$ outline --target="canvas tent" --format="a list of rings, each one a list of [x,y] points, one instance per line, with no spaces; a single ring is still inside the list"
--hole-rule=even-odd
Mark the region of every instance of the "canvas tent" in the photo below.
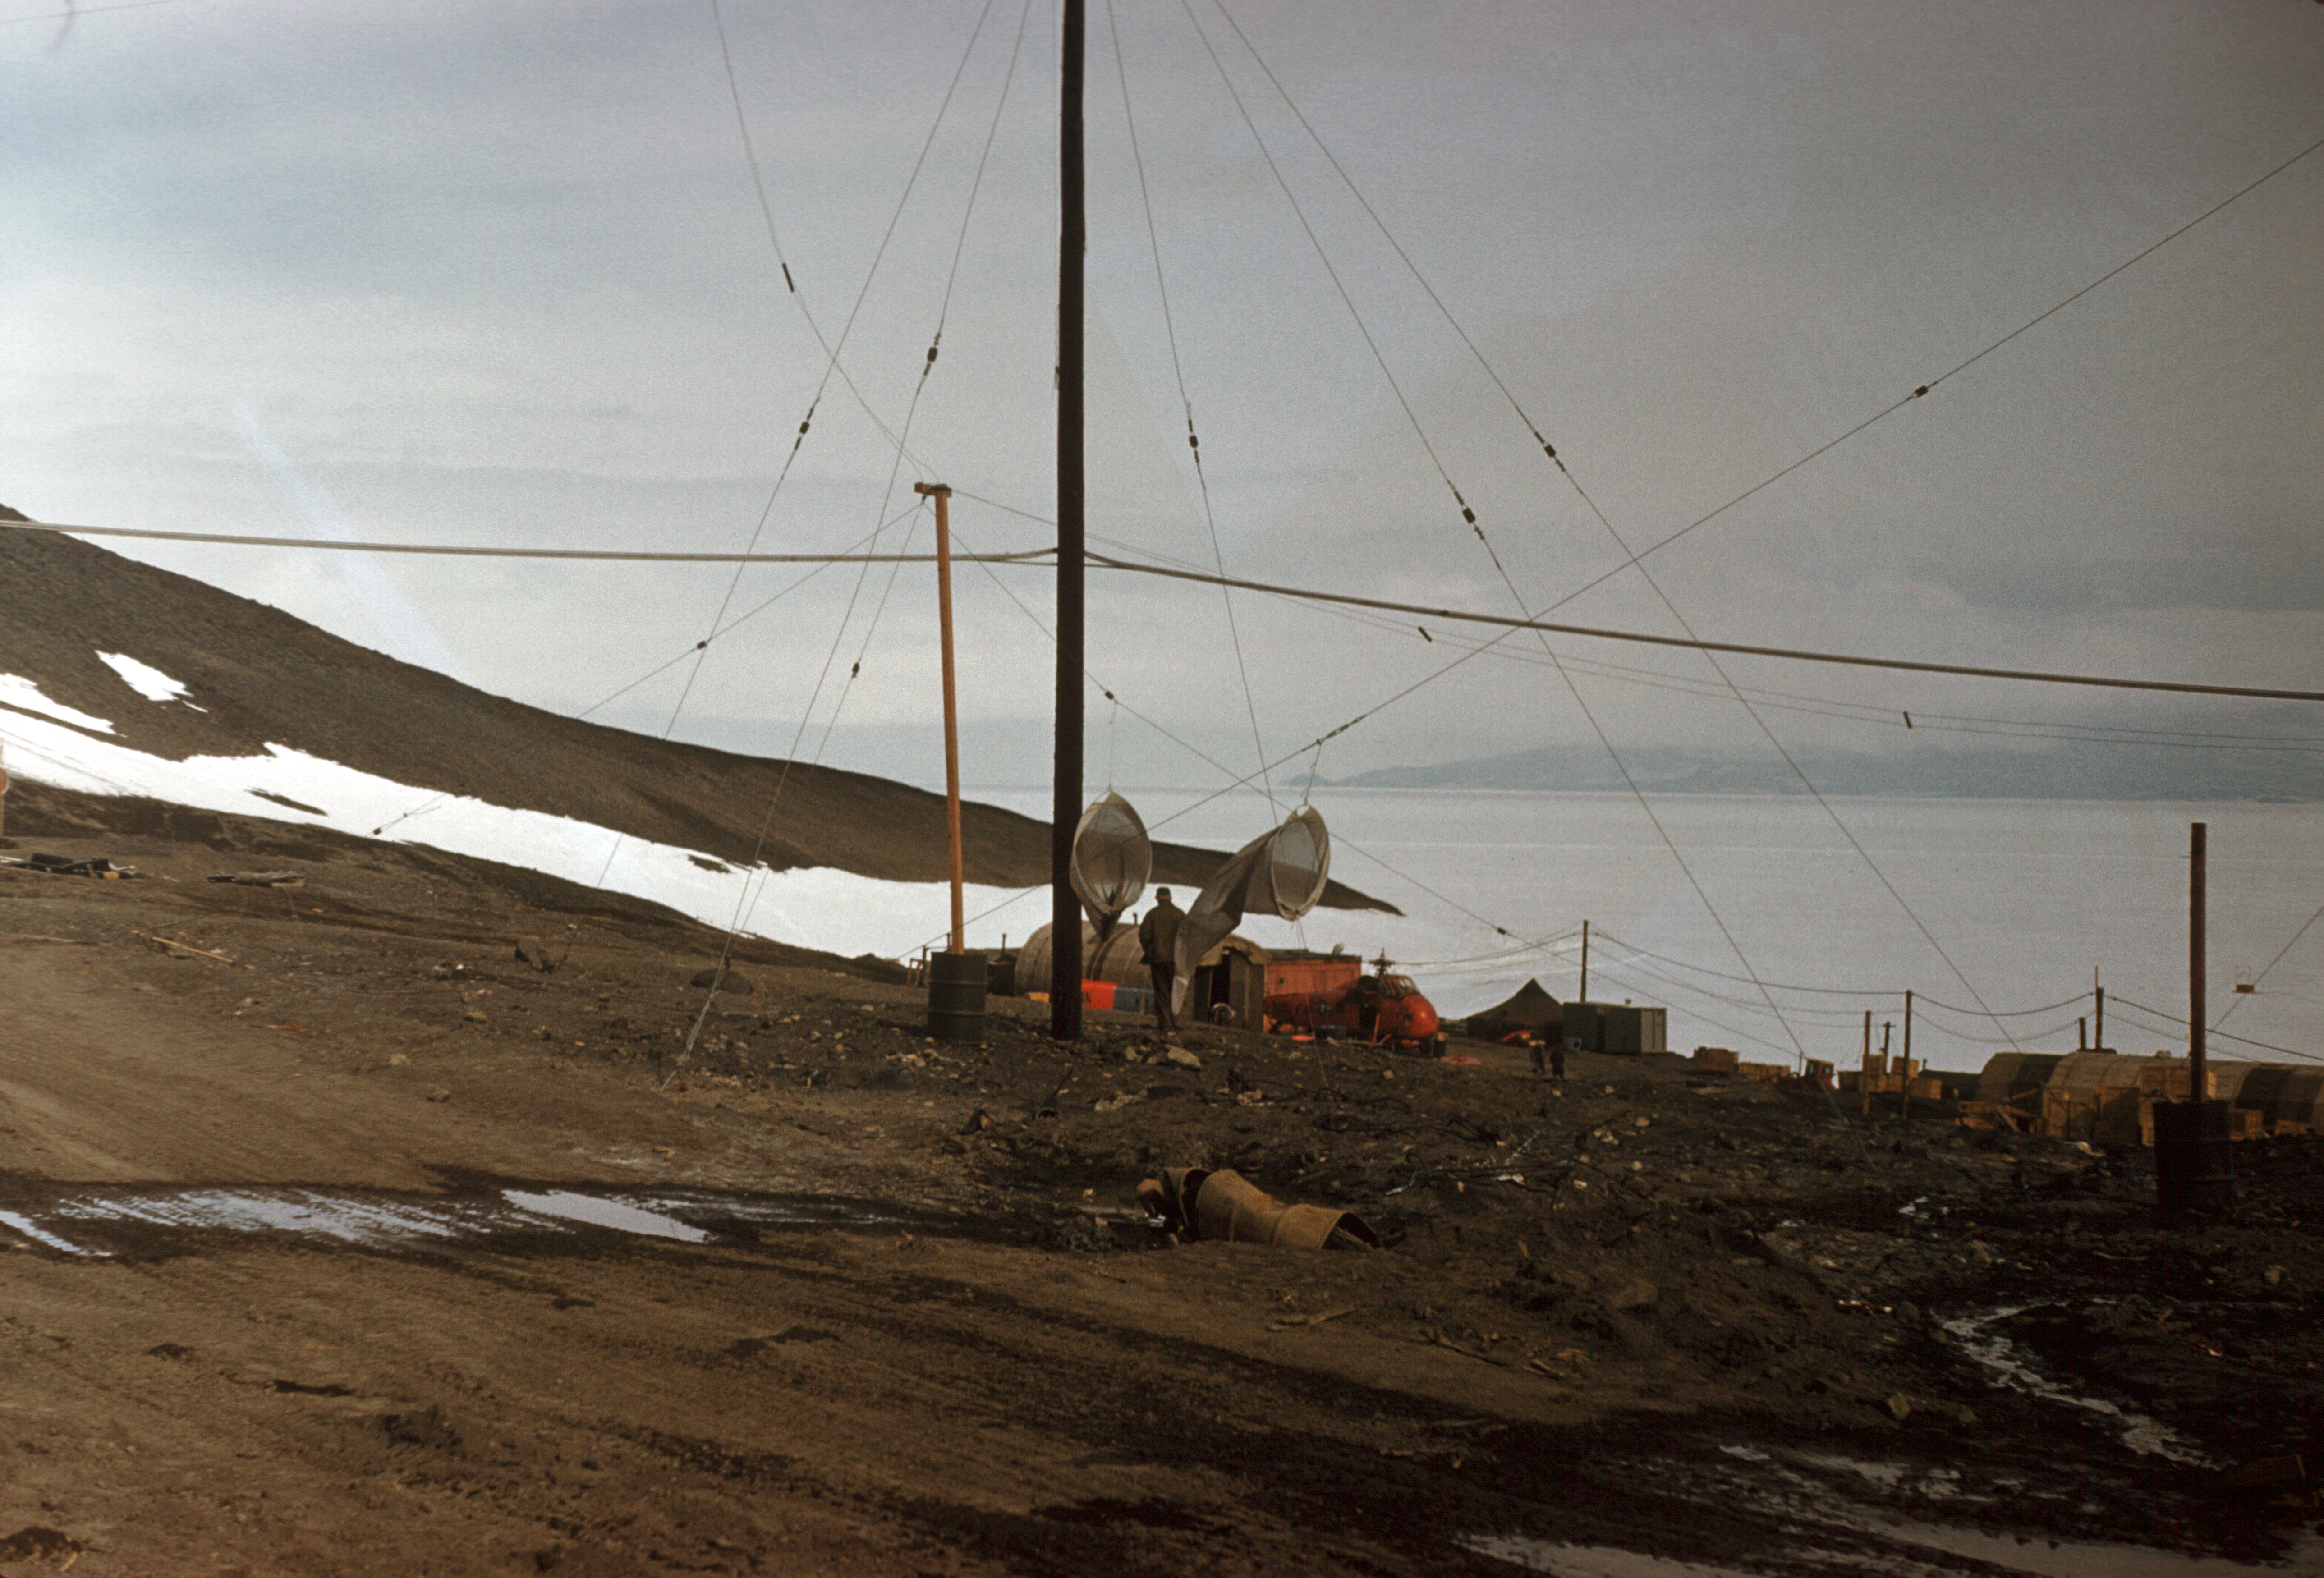
[[[1534,979],[1530,979],[1505,1001],[1469,1016],[1465,1023],[1465,1033],[1476,1038],[1496,1040],[1526,1029],[1545,1038],[1555,1038],[1562,1030],[1563,1007]]]

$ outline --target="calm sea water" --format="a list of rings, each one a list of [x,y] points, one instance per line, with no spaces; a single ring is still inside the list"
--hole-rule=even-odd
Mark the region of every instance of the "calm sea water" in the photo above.
[[[1856,1057],[1868,1009],[1902,1047],[1904,990],[1914,990],[1913,1051],[1937,1067],[1973,1068],[1997,1049],[2072,1050],[2094,978],[2107,986],[2107,1043],[2128,1053],[2185,1048],[2190,823],[2208,825],[2209,1019],[2223,1033],[2324,1057],[2324,918],[2268,967],[2324,902],[2324,806],[1856,798],[1831,802],[1861,853],[1813,803],[1788,798],[1692,796],[1657,799],[1653,809],[1687,864],[1684,872],[1632,798],[1615,795],[1374,789],[1328,791],[1315,801],[1334,835],[1333,877],[1399,907],[1403,917],[1320,909],[1297,925],[1254,918],[1242,929],[1262,944],[1388,952],[1448,1014],[1497,1002],[1531,975],[1563,1001],[1577,994],[1582,921],[1591,921],[1590,996],[1666,1005],[1673,1048],[1722,1044],[1755,1056]],[[1202,790],[1124,789],[1161,839],[1235,848],[1269,826],[1268,803],[1253,796],[1193,807]],[[978,789],[973,797],[1045,817],[1046,790]],[[2213,1057],[2273,1059],[2278,1053],[2214,1037]],[[2266,970],[2254,994],[2232,991]]]

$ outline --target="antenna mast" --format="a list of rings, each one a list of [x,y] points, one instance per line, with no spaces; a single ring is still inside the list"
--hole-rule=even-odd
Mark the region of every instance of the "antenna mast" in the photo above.
[[[1086,22],[1084,0],[1064,0],[1061,55],[1060,132],[1061,223],[1059,239],[1056,470],[1057,555],[1055,767],[1052,825],[1052,925],[1051,1034],[1054,1040],[1076,1040],[1082,1029],[1081,911],[1071,884],[1073,843],[1083,790],[1084,554],[1084,512],[1083,355],[1084,247],[1083,107]]]

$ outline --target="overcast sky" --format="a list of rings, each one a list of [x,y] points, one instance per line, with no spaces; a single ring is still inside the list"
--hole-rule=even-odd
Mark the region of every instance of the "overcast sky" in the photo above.
[[[0,502],[69,523],[452,542],[803,552],[927,544],[910,483],[949,481],[964,547],[1038,547],[1052,508],[1055,6],[724,0],[733,76],[794,294],[770,244],[709,3],[181,0],[115,8],[0,1]],[[1212,563],[1178,378],[1200,432],[1218,554],[1231,573],[1499,613],[1545,606],[1622,563],[1609,530],[1543,455],[1431,291],[1632,548],[1657,541],[1962,363],[2324,136],[2324,7],[2307,4],[1464,5],[1203,1],[1120,4],[1120,47],[1095,6],[1091,79],[1091,531],[1129,552]],[[2324,681],[2318,504],[2324,496],[2324,152],[2316,153],[1908,405],[1647,561],[1702,635],[1949,660],[2311,687]],[[630,686],[707,634],[731,572],[112,545],[540,706],[663,732],[690,665]],[[1249,709],[1218,593],[1107,576],[1092,585],[1090,669],[1183,745],[1092,703],[1092,780],[1205,782],[1284,754],[1447,663],[1454,634],[1237,597]],[[829,660],[802,752],[818,750],[850,665],[861,661],[825,759],[930,782],[938,776],[933,573],[828,570],[716,641],[673,725],[681,738],[785,753]],[[1880,724],[1770,714],[1788,744],[1891,749],[1888,711],[2322,734],[2310,714],[1736,662],[1740,681],[1880,709]],[[1510,642],[1333,741],[1317,765],[1331,774],[1591,739],[1591,727],[1538,650]],[[1047,771],[1049,578],[1008,569],[959,577],[968,778],[1037,783]],[[1618,746],[1757,740],[1735,707],[1588,671],[1578,683]],[[1674,632],[1672,615],[1632,570],[1564,604],[1557,617]],[[1709,679],[1685,654],[1567,641],[1562,655]],[[800,572],[757,567],[735,588],[728,618],[766,603]],[[1306,136],[1304,115],[1412,261],[1419,283]],[[1514,592],[1459,516],[1437,462],[1473,507]],[[1156,229],[1150,245],[1123,111],[1126,78]],[[910,460],[881,437],[910,421]]]

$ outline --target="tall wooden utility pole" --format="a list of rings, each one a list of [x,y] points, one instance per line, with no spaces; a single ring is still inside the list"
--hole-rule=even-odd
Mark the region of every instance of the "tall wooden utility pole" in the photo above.
[[[1590,922],[1584,918],[1582,927],[1580,977],[1578,991],[1578,1001],[1588,1002],[1587,983]]]
[[[1900,1084],[1900,1115],[1909,1118],[1911,1112],[1911,1084],[1914,1074],[1912,1056],[1912,1040],[1914,1009],[1914,991],[1908,988],[1904,992],[1902,1057],[1904,1075]]]
[[[2190,824],[2190,851],[2189,999],[2190,1099],[2198,1103],[2207,1101],[2205,1025],[2206,885],[2207,824],[2197,822]]]
[[[1077,1039],[1082,1027],[1081,912],[1071,881],[1073,846],[1083,788],[1084,628],[1084,265],[1085,237],[1083,108],[1086,23],[1085,0],[1063,0],[1060,100],[1060,189],[1056,466],[1057,553],[1055,772],[1053,787],[1051,1036],[1060,1041]]]
[[[1859,1084],[1862,1115],[1868,1118],[1870,1114],[1873,1076],[1872,1066],[1871,1038],[1873,1018],[1872,1010],[1864,1010],[1862,1036],[1863,1041],[1860,1060]]]
[[[941,665],[946,783],[946,807],[951,909],[951,954],[965,953],[963,844],[955,678],[948,531],[948,500],[952,491],[947,484],[916,483],[915,493],[934,498],[939,600]]]

